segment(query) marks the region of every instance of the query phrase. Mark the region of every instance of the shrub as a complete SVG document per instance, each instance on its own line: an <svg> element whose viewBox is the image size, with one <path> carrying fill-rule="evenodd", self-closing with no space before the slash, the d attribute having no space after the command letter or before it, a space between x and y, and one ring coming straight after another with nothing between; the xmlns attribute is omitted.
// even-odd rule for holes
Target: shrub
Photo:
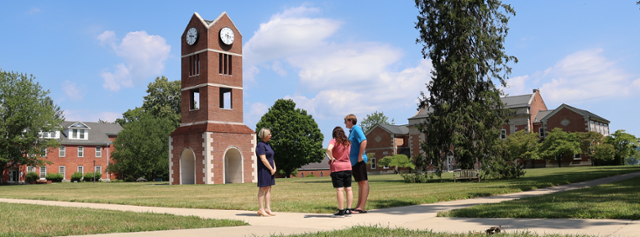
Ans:
<svg viewBox="0 0 640 237"><path fill-rule="evenodd" d="M61 182L64 178L64 176L62 174L58 173L50 173L46 175L46 179L49 180L51 180L53 182Z"/></svg>
<svg viewBox="0 0 640 237"><path fill-rule="evenodd" d="M76 172L72 174L71 179L72 182L76 181L78 182L82 181L83 176L82 173L78 172Z"/></svg>
<svg viewBox="0 0 640 237"><path fill-rule="evenodd" d="M312 174L307 175L309 176L305 176L308 177L316 177Z"/></svg>
<svg viewBox="0 0 640 237"><path fill-rule="evenodd" d="M39 175L35 172L31 171L29 172L27 172L25 179L26 182L34 182L38 180L39 179Z"/></svg>
<svg viewBox="0 0 640 237"><path fill-rule="evenodd" d="M409 173L407 174L401 174L404 180L404 182L409 183L427 183L429 178L426 173L422 174Z"/></svg>
<svg viewBox="0 0 640 237"><path fill-rule="evenodd" d="M94 177L94 172L89 172L84 175L84 181L91 182L93 181ZM100 172L96 172L95 175L96 181L100 180L100 179L102 175Z"/></svg>

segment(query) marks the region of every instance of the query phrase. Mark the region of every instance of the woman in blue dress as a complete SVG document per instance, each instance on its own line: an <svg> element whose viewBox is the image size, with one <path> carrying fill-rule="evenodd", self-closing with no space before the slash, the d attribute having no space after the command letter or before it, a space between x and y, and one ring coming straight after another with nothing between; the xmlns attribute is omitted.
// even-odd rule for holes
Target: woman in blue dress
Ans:
<svg viewBox="0 0 640 237"><path fill-rule="evenodd" d="M258 216L275 216L275 214L271 212L270 206L271 192L271 186L275 185L275 178L276 166L274 160L274 152L270 144L268 143L271 139L271 134L270 130L266 128L262 128L258 133L259 141L256 148L256 153L260 160L258 162L258 184L259 190L258 195L259 209L257 213Z"/></svg>

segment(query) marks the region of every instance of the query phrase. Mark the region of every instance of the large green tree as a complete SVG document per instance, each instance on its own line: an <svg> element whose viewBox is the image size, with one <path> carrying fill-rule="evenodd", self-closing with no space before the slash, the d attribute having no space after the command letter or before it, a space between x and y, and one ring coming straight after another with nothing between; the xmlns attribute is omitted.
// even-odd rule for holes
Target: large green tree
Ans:
<svg viewBox="0 0 640 237"><path fill-rule="evenodd" d="M576 154L580 154L582 151L580 147L580 141L578 137L577 133L571 133L565 132L560 128L555 128L549 132L540 146L540 155L543 159L548 160L555 160L560 168L562 162L565 157L572 157Z"/></svg>
<svg viewBox="0 0 640 237"><path fill-rule="evenodd" d="M256 132L263 128L270 128L272 136L270 143L275 153L274 157L277 169L282 170L287 178L297 169L307 164L321 162L324 157L324 151L322 144L324 138L317 124L311 115L307 114L306 110L295 108L296 104L291 100L279 99L274 104L261 118L256 125Z"/></svg>
<svg viewBox="0 0 640 237"><path fill-rule="evenodd" d="M508 29L507 24L510 15L515 15L515 11L510 5L504 4L497 0L415 0L419 13L415 27L421 33L416 43L423 43L422 53L425 58L430 58L433 66L431 80L427 85L428 95L422 95L419 107L429 106L433 111L420 129L426 136L426 142L421 145L427 160L436 166L436 174L440 174L443 160L451 153L456 157L459 167L466 169L471 168L478 162L484 165L488 164L482 160L498 157L501 150L499 138L501 125L507 121L509 114L500 99L503 94L498 85L504 86L512 69L506 64L511 61L518 62L515 57L506 55L504 45Z"/></svg>
<svg viewBox="0 0 640 237"><path fill-rule="evenodd" d="M48 150L59 146L59 141L55 139L47 139L42 136L42 132L62 131L61 123L65 120L62 111L48 95L49 91L42 88L33 75L29 75L12 72L7 72L0 70L0 173L1 175L5 168L16 167L20 165L29 165L38 166L47 163L43 158ZM0 184L3 179L0 175Z"/></svg>
<svg viewBox="0 0 640 237"><path fill-rule="evenodd" d="M521 130L508 136L503 142L503 147L502 160L505 161L504 165L495 166L491 166L490 170L496 174L501 178L516 178L524 174L523 168L526 163L541 159L538 150L540 140L537 133L532 133L525 130Z"/></svg>
<svg viewBox="0 0 640 237"><path fill-rule="evenodd" d="M605 143L613 145L615 152L615 159L610 163L606 163L609 165L624 165L625 160L630 157L636 158L640 158L640 153L637 149L640 145L640 139L631 134L628 133L624 130L618 130L605 138Z"/></svg>
<svg viewBox="0 0 640 237"><path fill-rule="evenodd" d="M394 120L392 119L390 123L388 117L384 115L384 112L380 112L376 111L371 114L367 115L360 123L360 125L366 135L376 124L391 124L391 125L395 124Z"/></svg>
<svg viewBox="0 0 640 237"><path fill-rule="evenodd" d="M176 129L171 119L162 117L156 117L147 113L143 113L140 118L124 125L122 130L114 142L115 151L112 154L113 163L109 165L109 171L114 172L121 176L125 181L133 181L139 177L143 177L149 180L160 178L164 180L168 180L168 159L169 155L168 146L168 135Z"/></svg>
<svg viewBox="0 0 640 237"><path fill-rule="evenodd" d="M577 134L577 138L579 139L581 148L581 153L589 156L592 162L592 166L599 165L609 163L613 161L615 152L613 146L609 144L604 143L604 137L601 133L595 132L582 132Z"/></svg>
<svg viewBox="0 0 640 237"><path fill-rule="evenodd" d="M121 119L116 120L123 128L114 144L116 149L113 153L114 162L109 167L110 171L123 175L125 179L131 181L141 177L149 179L161 178L165 180L168 179L168 136L179 126L181 117L180 110L181 96L180 81L170 81L163 76L148 84L147 94L144 98L142 106L127 110Z"/></svg>

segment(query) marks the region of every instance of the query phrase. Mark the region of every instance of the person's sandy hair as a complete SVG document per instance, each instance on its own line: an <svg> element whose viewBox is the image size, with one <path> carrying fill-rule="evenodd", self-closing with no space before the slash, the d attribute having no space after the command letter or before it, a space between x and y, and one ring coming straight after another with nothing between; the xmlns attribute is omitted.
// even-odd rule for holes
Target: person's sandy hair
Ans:
<svg viewBox="0 0 640 237"><path fill-rule="evenodd" d="M268 128L261 128L258 133L258 136L260 139L264 139L269 132L270 134L270 129Z"/></svg>
<svg viewBox="0 0 640 237"><path fill-rule="evenodd" d="M348 115L344 118L346 122L348 120L349 120L353 122L354 125L357 124L357 119L355 115L354 114L350 114Z"/></svg>
<svg viewBox="0 0 640 237"><path fill-rule="evenodd" d="M339 126L338 126L333 129L332 136L336 141L337 143L342 145L345 146L349 146L350 144L350 142L346 136L344 130Z"/></svg>

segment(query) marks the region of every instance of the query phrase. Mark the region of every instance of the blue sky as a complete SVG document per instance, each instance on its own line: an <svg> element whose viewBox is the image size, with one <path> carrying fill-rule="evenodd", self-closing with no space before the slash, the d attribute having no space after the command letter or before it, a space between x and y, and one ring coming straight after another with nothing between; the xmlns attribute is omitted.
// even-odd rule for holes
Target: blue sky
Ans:
<svg viewBox="0 0 640 237"><path fill-rule="evenodd" d="M429 80L430 60L421 58L421 46L414 42L419 33L414 28L417 11L412 1L286 1L279 1L24 1L3 2L0 12L0 69L33 74L64 112L67 120L80 121L114 120L127 110L141 105L147 84L162 74L172 80L180 80L180 37L194 12L198 12L204 19L213 20L226 11L243 35L244 85L244 121L253 130L260 117L278 98L290 98L313 115L325 135L325 146L334 126L344 126L342 118L351 112L361 118L375 111L382 111L398 124L404 124L416 111L417 99ZM511 95L528 94L535 88L540 89L549 110L564 103L593 112L611 121L611 130L623 129L640 137L640 127L636 124L640 114L640 12L635 0L616 1L505 1L514 7L517 13L509 22L510 31L506 41L506 53L518 57L505 91Z"/></svg>

